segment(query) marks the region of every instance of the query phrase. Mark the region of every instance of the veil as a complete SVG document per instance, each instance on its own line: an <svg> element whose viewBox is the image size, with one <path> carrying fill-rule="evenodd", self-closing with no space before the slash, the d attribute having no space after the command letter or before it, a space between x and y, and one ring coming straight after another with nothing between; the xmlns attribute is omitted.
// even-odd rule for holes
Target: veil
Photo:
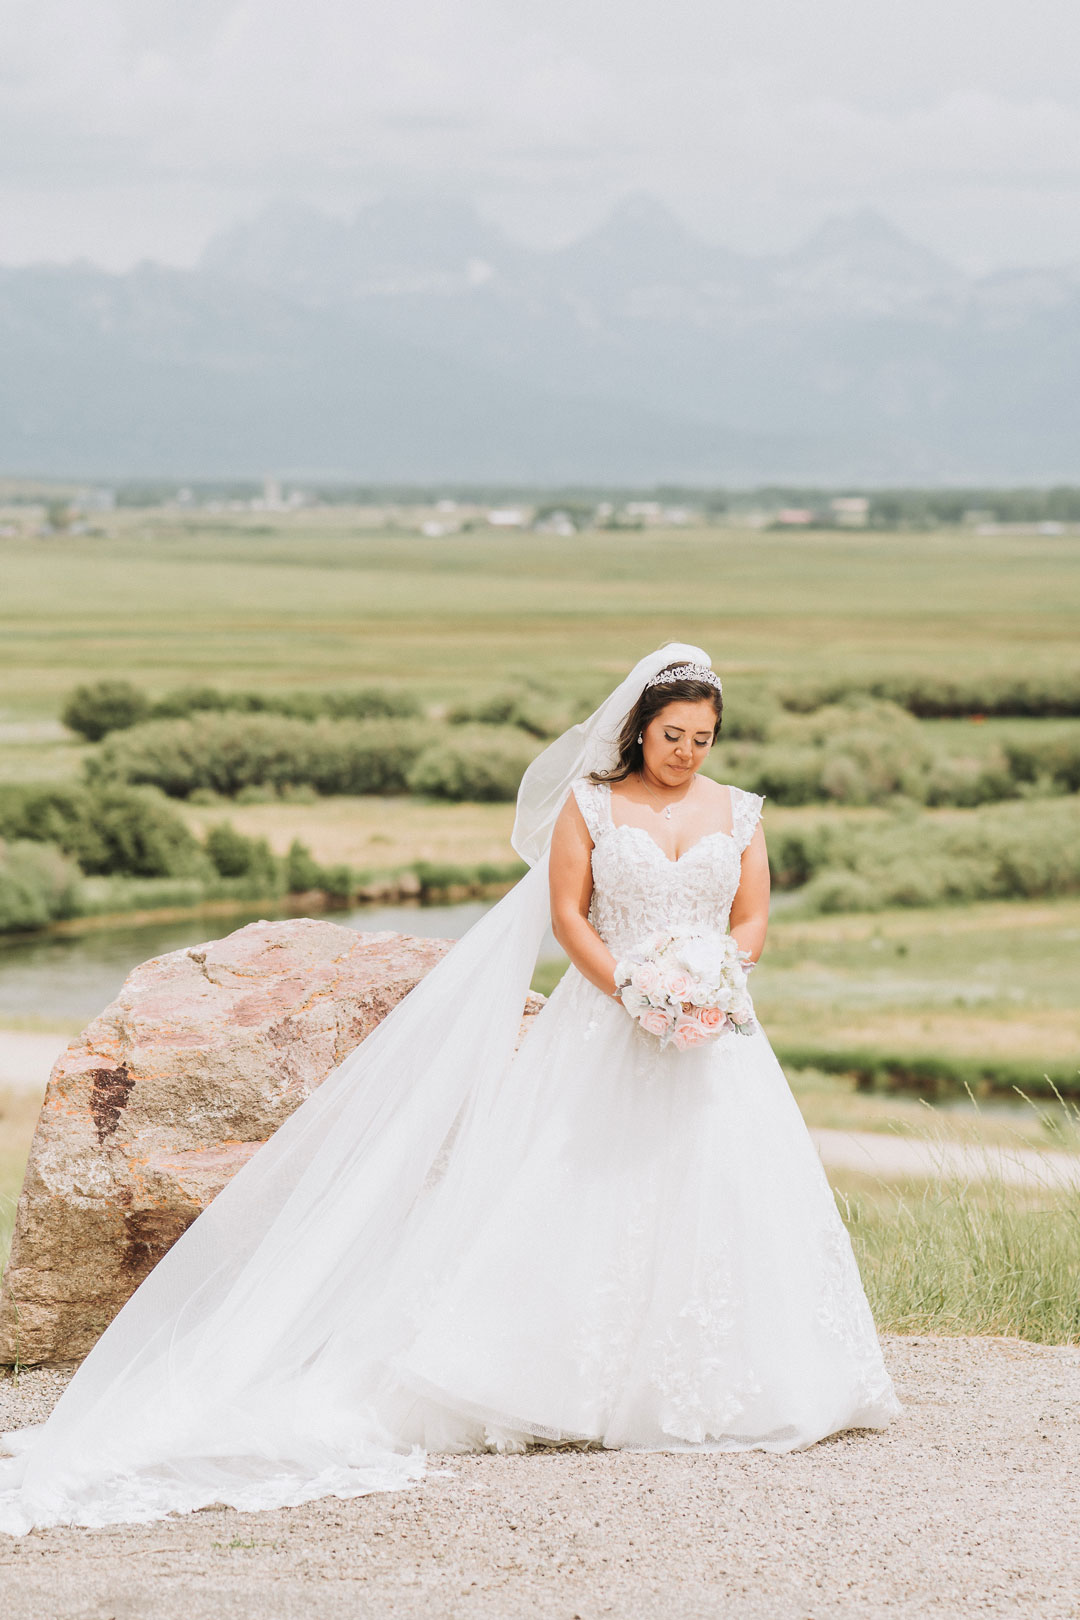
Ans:
<svg viewBox="0 0 1080 1620"><path fill-rule="evenodd" d="M387 1430L370 1399L374 1374L401 1329L389 1304L433 1186L472 1174L482 1133L512 1064L522 1010L548 920L548 848L554 823L575 777L615 764L617 736L648 680L672 662L711 662L698 646L670 642L640 660L591 716L553 741L526 770L520 786L511 842L531 868L291 1115L169 1250L97 1341L45 1424L2 1436L12 1457L0 1461L0 1530L17 1535L37 1525L145 1520L218 1501L254 1508L402 1486L423 1472L424 1453ZM342 1318L348 1318L347 1359L342 1361Z"/></svg>

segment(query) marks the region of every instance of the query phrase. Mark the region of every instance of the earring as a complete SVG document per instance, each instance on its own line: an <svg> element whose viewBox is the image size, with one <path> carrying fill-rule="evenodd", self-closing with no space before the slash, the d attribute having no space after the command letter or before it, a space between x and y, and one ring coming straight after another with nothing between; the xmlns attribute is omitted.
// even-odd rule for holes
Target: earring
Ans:
<svg viewBox="0 0 1080 1620"><path fill-rule="evenodd" d="M643 735L640 731L637 738L637 743L640 745L643 741Z"/></svg>

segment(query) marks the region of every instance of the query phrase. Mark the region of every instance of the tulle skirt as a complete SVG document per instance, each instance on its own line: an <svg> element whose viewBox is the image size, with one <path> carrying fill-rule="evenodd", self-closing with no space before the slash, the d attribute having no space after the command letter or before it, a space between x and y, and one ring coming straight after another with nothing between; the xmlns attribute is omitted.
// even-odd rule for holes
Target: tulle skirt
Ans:
<svg viewBox="0 0 1080 1620"><path fill-rule="evenodd" d="M487 1143L491 1197L462 1224L459 1245L442 1277L412 1275L416 1333L394 1358L382 1403L389 1425L429 1449L518 1446L533 1438L645 1449L790 1450L849 1427L883 1427L899 1411L848 1238L813 1144L765 1033L731 1034L691 1051L664 1050L571 967L520 1052Z"/></svg>
<svg viewBox="0 0 1080 1620"><path fill-rule="evenodd" d="M470 1100L405 1213L385 1223L394 1240L355 1242L351 1212L391 1198L418 1127L403 1108L385 1182L379 1183L379 1145L363 1159L364 1185L329 1178L311 1222L274 1241L261 1272L259 1229L243 1234L244 1189L227 1190L181 1241L173 1269L168 1256L109 1332L124 1353L105 1347L61 1422L3 1437L14 1459L0 1463L0 1530L18 1534L37 1524L142 1521L220 1501L248 1510L404 1487L424 1474L426 1453L520 1448L536 1440L658 1450L792 1450L846 1428L881 1428L899 1411L846 1233L814 1147L765 1034L731 1035L692 1051L661 1050L618 1007L570 967L486 1105ZM288 1121L278 1153L283 1166L310 1128L320 1137L308 1178L331 1151L347 1164L347 1072L311 1126ZM233 1233L245 1240L244 1298L228 1282ZM201 1306L215 1264L220 1296ZM170 1293L186 1301L171 1318Z"/></svg>

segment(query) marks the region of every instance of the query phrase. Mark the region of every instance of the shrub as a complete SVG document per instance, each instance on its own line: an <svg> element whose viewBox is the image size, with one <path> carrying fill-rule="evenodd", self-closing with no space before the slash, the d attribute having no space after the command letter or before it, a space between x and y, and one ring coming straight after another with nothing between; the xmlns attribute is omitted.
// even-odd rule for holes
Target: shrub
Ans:
<svg viewBox="0 0 1080 1620"><path fill-rule="evenodd" d="M244 708L246 704L240 703L230 704L228 695L211 686L189 686L176 689L154 702L146 718L182 718L194 712L222 711L230 706Z"/></svg>
<svg viewBox="0 0 1080 1620"><path fill-rule="evenodd" d="M943 755L935 758L929 767L923 785L923 798L931 806L946 805L969 807L1015 797L1017 792L1016 781L1010 771L1004 750L995 747L986 758Z"/></svg>
<svg viewBox="0 0 1080 1620"><path fill-rule="evenodd" d="M323 696L323 712L333 718L351 718L355 719L420 717L423 712L420 702L413 694L382 688L365 688L352 691L329 692Z"/></svg>
<svg viewBox="0 0 1080 1620"><path fill-rule="evenodd" d="M414 793L451 800L510 801L515 798L521 777L537 750L521 732L514 729L463 725L421 752L408 774L408 785Z"/></svg>
<svg viewBox="0 0 1080 1620"><path fill-rule="evenodd" d="M845 825L824 821L780 832L771 839L770 858L776 888L806 888L802 900L807 909L840 909L839 895L845 895L848 909L876 909L882 906L923 906L987 899L1035 898L1080 892L1080 844L1076 801L1059 799L987 806L943 818L920 816ZM856 880L843 887L837 879L841 872Z"/></svg>
<svg viewBox="0 0 1080 1620"><path fill-rule="evenodd" d="M344 863L337 863L321 870L319 886L324 890L328 898L340 904L348 904L354 898L358 884L358 879L349 865Z"/></svg>
<svg viewBox="0 0 1080 1620"><path fill-rule="evenodd" d="M549 738L558 734L572 723L571 706L545 690L526 686L504 688L479 698L458 704L448 711L447 720L452 725L480 724L495 726L514 726L537 738Z"/></svg>
<svg viewBox="0 0 1080 1620"><path fill-rule="evenodd" d="M56 843L65 848L71 825L84 814L87 797L85 789L78 787L71 788L49 784L23 784L10 783L0 785L0 837L8 840L23 839Z"/></svg>
<svg viewBox="0 0 1080 1620"><path fill-rule="evenodd" d="M1034 783L1042 780L1062 791L1073 793L1080 791L1080 735L1069 734L1009 740L1003 746L1009 769L1017 781Z"/></svg>
<svg viewBox="0 0 1080 1620"><path fill-rule="evenodd" d="M306 845L299 838L294 838L285 857L285 880L287 893L299 893L320 887L322 882L322 869Z"/></svg>
<svg viewBox="0 0 1080 1620"><path fill-rule="evenodd" d="M780 713L779 704L772 694L760 688L730 694L725 685L722 738L732 741L766 741Z"/></svg>
<svg viewBox="0 0 1080 1620"><path fill-rule="evenodd" d="M1043 718L1080 716L1080 670L1050 673L1018 675L993 671L967 676L931 672L825 679L806 678L779 684L777 695L786 709L807 713L858 694L891 701L921 719L960 718L975 714L998 717Z"/></svg>
<svg viewBox="0 0 1080 1620"><path fill-rule="evenodd" d="M126 680L103 680L98 682L79 686L68 697L61 713L62 724L94 743L110 732L131 727L147 717L149 710L148 700L142 692Z"/></svg>
<svg viewBox="0 0 1080 1620"><path fill-rule="evenodd" d="M153 791L112 784L76 788L11 784L0 790L0 836L55 843L88 874L119 874L144 877L197 876L205 868L198 843L167 801Z"/></svg>
<svg viewBox="0 0 1080 1620"><path fill-rule="evenodd" d="M801 896L807 910L827 914L875 910L881 907L882 901L878 892L870 881L856 872L839 868L828 868L815 876L806 884Z"/></svg>
<svg viewBox="0 0 1080 1620"><path fill-rule="evenodd" d="M821 774L823 760L821 750L811 745L801 746L785 743L729 749L710 755L706 773L718 780L729 780L734 776L745 789L765 795L777 805L800 805L822 801L823 793Z"/></svg>
<svg viewBox="0 0 1080 1620"><path fill-rule="evenodd" d="M53 845L27 841L0 843L0 932L28 930L42 927L55 920L73 915L77 905L79 869Z"/></svg>
<svg viewBox="0 0 1080 1620"><path fill-rule="evenodd" d="M233 797L251 788L274 790L303 783L325 794L390 794L406 792L406 776L414 752L415 740L403 738L400 727L388 721L303 721L281 715L222 713L197 713L187 719L152 721L106 739L95 758L88 759L86 767L90 780L153 784L175 798L202 790Z"/></svg>
<svg viewBox="0 0 1080 1620"><path fill-rule="evenodd" d="M379 687L322 692L295 692L225 691L209 686L188 686L168 693L154 703L147 718L183 718L198 712L225 712L280 714L294 718L313 719L321 717L357 719L418 716L423 712L415 695Z"/></svg>
<svg viewBox="0 0 1080 1620"><path fill-rule="evenodd" d="M212 825L205 836L205 850L218 875L224 878L245 878L265 887L266 894L277 892L284 882L284 870L271 851L265 839L255 839L242 834L227 821Z"/></svg>
<svg viewBox="0 0 1080 1620"><path fill-rule="evenodd" d="M742 743L727 747L709 767L709 774L718 778L732 773L743 786L764 794L778 804L790 805L829 802L857 805L884 803L901 794L918 799L923 797L925 776L933 757L919 724L895 704L857 697L842 703L824 706L807 715L782 714L769 724L769 741L759 746Z"/></svg>
<svg viewBox="0 0 1080 1620"><path fill-rule="evenodd" d="M146 878L198 876L203 868L197 841L169 804L152 791L112 786L87 794L82 815L73 826L65 847L85 872L95 874L119 874Z"/></svg>

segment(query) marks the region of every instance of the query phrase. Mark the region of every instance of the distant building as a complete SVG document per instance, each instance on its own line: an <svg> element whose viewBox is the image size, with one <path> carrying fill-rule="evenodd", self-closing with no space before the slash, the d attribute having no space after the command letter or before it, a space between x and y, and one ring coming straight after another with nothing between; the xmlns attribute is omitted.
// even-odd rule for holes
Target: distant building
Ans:
<svg viewBox="0 0 1080 1620"><path fill-rule="evenodd" d="M869 520L869 499L863 496L836 497L830 501L830 508L834 521L839 527L866 527Z"/></svg>
<svg viewBox="0 0 1080 1620"><path fill-rule="evenodd" d="M528 521L529 514L522 508L509 508L501 508L489 509L486 514L486 519L489 525L498 528L524 528Z"/></svg>
<svg viewBox="0 0 1080 1620"><path fill-rule="evenodd" d="M775 519L776 524L782 526L806 526L814 522L814 514L810 509L800 508L782 508L777 513Z"/></svg>
<svg viewBox="0 0 1080 1620"><path fill-rule="evenodd" d="M577 532L576 526L570 513L560 510L546 515L533 524L536 533L554 534L563 537L570 537Z"/></svg>

